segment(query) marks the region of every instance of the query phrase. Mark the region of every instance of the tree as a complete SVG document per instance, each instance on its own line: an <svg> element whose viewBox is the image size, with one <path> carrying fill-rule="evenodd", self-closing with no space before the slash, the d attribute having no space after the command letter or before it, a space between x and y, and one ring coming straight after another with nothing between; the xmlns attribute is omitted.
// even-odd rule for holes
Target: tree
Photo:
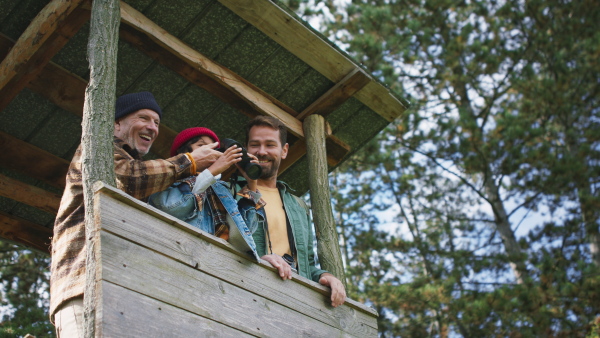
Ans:
<svg viewBox="0 0 600 338"><path fill-rule="evenodd" d="M54 328L49 320L48 307L48 295L49 289L48 278L49 256L25 249L19 246L3 240L0 243L0 278L3 290L0 304L5 310L0 327L0 337L22 337L28 334L41 337L53 336Z"/></svg>
<svg viewBox="0 0 600 338"><path fill-rule="evenodd" d="M411 111L385 131L378 142L341 169L336 180L344 180L351 187L338 191L336 206L345 243L354 296L372 303L385 314L380 321L383 336L431 333L443 336L452 331L467 336L516 335L532 336L549 335L580 336L587 332L598 311L598 209L598 114L600 13L593 1L481 1L459 2L441 0L419 1L354 1L340 8L337 1L318 1L316 6L297 7L304 16L328 10L334 15L325 32L393 90L410 98L413 104ZM374 212L394 209L406 232L390 235L382 231Z"/></svg>

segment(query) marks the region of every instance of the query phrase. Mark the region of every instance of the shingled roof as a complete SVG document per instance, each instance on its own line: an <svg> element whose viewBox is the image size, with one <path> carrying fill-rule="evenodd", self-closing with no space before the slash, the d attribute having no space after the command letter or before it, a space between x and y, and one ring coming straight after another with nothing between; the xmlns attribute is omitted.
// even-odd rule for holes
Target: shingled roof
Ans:
<svg viewBox="0 0 600 338"><path fill-rule="evenodd" d="M266 0L129 0L121 3L121 19L117 77L117 95L144 90L152 91L164 112L159 136L149 157L167 157L171 142L178 131L193 126L208 126L220 136L244 140L244 124L252 117L260 114L274 116L285 122L290 132L290 155L284 163L281 178L301 194L308 189L306 157L302 120L310 114L323 114L331 129L327 142L328 161L331 171L372 138L406 109L407 103L393 94L346 55L282 5ZM69 162L80 141L84 92L89 74L86 53L89 30L90 0L0 0L0 103L0 236L42 250L46 250Z"/></svg>

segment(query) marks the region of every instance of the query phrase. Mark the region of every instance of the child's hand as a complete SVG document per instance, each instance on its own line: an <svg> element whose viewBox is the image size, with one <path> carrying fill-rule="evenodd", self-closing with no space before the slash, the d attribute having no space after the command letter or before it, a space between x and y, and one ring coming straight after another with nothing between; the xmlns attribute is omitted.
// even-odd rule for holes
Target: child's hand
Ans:
<svg viewBox="0 0 600 338"><path fill-rule="evenodd" d="M226 170L232 165L240 161L242 156L242 149L234 145L226 150L221 157L218 158L208 169L213 176L220 174Z"/></svg>

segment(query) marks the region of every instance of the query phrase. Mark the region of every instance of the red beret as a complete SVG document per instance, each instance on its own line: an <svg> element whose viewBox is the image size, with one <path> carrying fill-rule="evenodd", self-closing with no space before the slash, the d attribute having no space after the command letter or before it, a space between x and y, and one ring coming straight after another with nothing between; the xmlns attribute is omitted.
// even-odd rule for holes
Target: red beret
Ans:
<svg viewBox="0 0 600 338"><path fill-rule="evenodd" d="M177 155L177 149L191 139L198 136L207 136L211 138L216 142L219 143L219 139L215 133L211 130L207 128L201 127L192 127L194 128L189 128L182 131L175 137L173 144L171 148L170 155L171 157Z"/></svg>

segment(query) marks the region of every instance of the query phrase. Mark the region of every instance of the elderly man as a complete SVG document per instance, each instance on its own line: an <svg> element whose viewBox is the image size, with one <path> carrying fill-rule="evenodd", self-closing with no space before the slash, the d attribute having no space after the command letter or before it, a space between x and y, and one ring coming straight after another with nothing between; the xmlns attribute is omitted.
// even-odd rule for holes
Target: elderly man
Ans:
<svg viewBox="0 0 600 338"><path fill-rule="evenodd" d="M206 145L191 152L177 155L165 160L160 159L143 161L141 157L149 152L151 146L158 134L162 111L150 92L141 92L124 95L118 98L116 102L114 130L114 159L117 187L136 198L144 200L153 193L166 189L177 180L191 175L208 167L222 155L216 149L217 143ZM74 337L83 336L83 294L85 286L86 252L82 176L81 145L77 150L70 165L66 180L66 185L55 222L51 252L52 256L51 269L51 292L50 314L56 327L58 337Z"/></svg>
<svg viewBox="0 0 600 338"><path fill-rule="evenodd" d="M300 275L331 288L331 305L337 307L345 302L346 294L345 289L341 281L331 274L316 267L313 246L314 237L310 218L306 204L300 199L290 193L289 188L284 182L277 180L281 160L287 157L288 149L286 128L278 119L259 115L247 124L247 151L257 157L262 170L262 175L256 182L266 204L264 208L266 213L266 219L253 235L259 256L278 269L279 276L283 279L292 279L292 268L296 268Z"/></svg>

